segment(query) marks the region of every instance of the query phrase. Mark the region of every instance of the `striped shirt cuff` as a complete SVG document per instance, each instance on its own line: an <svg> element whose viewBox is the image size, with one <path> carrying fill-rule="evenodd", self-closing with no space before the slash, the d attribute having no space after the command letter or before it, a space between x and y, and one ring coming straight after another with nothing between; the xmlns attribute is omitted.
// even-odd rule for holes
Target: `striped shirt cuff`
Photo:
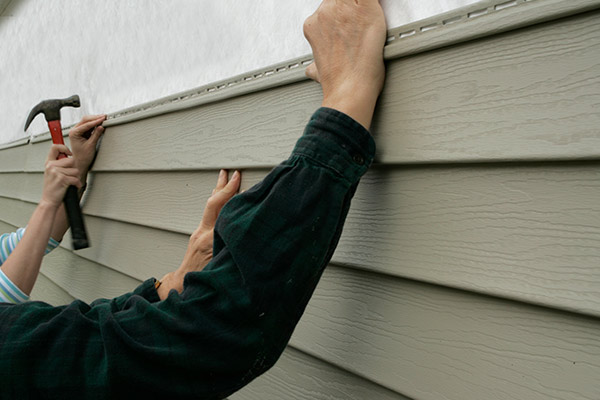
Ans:
<svg viewBox="0 0 600 400"><path fill-rule="evenodd" d="M24 293L5 275L0 268L0 302L17 304L25 302L29 300L29 296Z"/></svg>
<svg viewBox="0 0 600 400"><path fill-rule="evenodd" d="M52 238L50 238L47 245L45 250L45 254L47 254L51 252L53 250L57 248L60 244L61 243Z"/></svg>

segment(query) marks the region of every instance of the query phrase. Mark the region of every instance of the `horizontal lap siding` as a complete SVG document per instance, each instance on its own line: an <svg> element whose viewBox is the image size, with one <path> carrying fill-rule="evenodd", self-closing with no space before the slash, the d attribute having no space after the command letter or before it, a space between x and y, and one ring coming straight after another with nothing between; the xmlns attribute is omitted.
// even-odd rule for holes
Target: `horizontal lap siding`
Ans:
<svg viewBox="0 0 600 400"><path fill-rule="evenodd" d="M429 282L600 316L600 245L600 162L581 163L525 164L494 164L389 168L372 168L363 179L354 199L340 243L333 259L336 263ZM141 279L163 274L178 266L187 245L187 236L198 226L206 200L215 184L217 171L192 172L96 173L91 181L84 210L90 216L87 222L93 247L77 253ZM41 184L41 174L11 175L0 175L0 188L20 180L21 198L35 203ZM268 170L252 170L243 173L243 189L258 182Z"/></svg>
<svg viewBox="0 0 600 400"><path fill-rule="evenodd" d="M600 139L597 128L600 124L600 78L597 73L600 63L600 24L597 12L574 17L395 60L388 63L386 86L379 103L373 126L378 146L377 161L386 164L411 163L600 158ZM99 153L96 170L214 169L221 167L258 167L274 165L288 154L311 114L320 103L321 93L316 83L307 81L246 95L188 110L168 114L108 128L104 142L105 150Z"/></svg>
<svg viewBox="0 0 600 400"><path fill-rule="evenodd" d="M421 400L458 399L597 400L600 396L600 341L598 320L519 303L401 279L394 279L374 273L330 266L325 272L290 342L293 346L410 397Z"/></svg>
<svg viewBox="0 0 600 400"><path fill-rule="evenodd" d="M372 127L378 146L377 163L364 177L355 196L340 243L282 359L272 370L231 399L390 398L447 399L600 399L600 343L597 332L600 327L600 162L600 76L600 28L598 11L579 15L388 61L386 85ZM107 128L83 204L92 247L73 253L67 235L60 248L44 259L38 295L55 302L115 296L131 290L144 279L161 276L179 265L221 168L243 168L242 189L259 182L275 164L286 158L322 96L318 84L303 81ZM0 227L25 225L40 196L48 140L0 151Z"/></svg>
<svg viewBox="0 0 600 400"><path fill-rule="evenodd" d="M86 259L60 246L44 257L41 270L43 274L71 296L89 302L99 298L112 298L131 291L140 284L140 280L108 267ZM35 205L28 203L0 198L0 222L7 231L14 231L17 227L26 225L29 217L33 212Z"/></svg>
<svg viewBox="0 0 600 400"><path fill-rule="evenodd" d="M278 362L272 369L252 382L242 390L228 398L232 400L363 400L367 399L388 400L410 400L405 397L390 390L377 385L367 380L352 375L331 365L288 346Z"/></svg>
<svg viewBox="0 0 600 400"><path fill-rule="evenodd" d="M36 301L43 301L55 305L67 304L73 301L75 299L62 288L42 273L40 273L30 296L31 300ZM17 227L13 225L0 221L0 234L14 231Z"/></svg>
<svg viewBox="0 0 600 400"><path fill-rule="evenodd" d="M31 301L42 301L50 304L54 306L67 305L76 299L73 296L69 295L65 290L48 278L42 273L40 273L30 296Z"/></svg>

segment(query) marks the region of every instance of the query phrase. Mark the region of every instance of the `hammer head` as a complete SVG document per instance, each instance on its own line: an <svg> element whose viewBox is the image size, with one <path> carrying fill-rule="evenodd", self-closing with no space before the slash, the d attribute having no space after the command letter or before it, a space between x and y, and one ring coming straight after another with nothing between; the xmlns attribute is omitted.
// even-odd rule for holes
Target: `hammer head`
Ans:
<svg viewBox="0 0 600 400"><path fill-rule="evenodd" d="M29 126L38 113L42 113L45 115L46 121L51 121L60 120L60 109L67 106L70 107L80 107L80 100L78 95L74 95L70 97L63 99L56 99L46 100L41 102L32 109L27 119L24 130L26 131Z"/></svg>

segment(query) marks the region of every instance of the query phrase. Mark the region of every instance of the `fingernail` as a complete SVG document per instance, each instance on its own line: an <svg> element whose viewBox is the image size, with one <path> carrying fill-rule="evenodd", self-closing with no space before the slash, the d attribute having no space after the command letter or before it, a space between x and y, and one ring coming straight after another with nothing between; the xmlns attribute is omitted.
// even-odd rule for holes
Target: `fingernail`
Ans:
<svg viewBox="0 0 600 400"><path fill-rule="evenodd" d="M233 178L237 179L238 178L242 175L241 174L239 170L236 170L234 174Z"/></svg>
<svg viewBox="0 0 600 400"><path fill-rule="evenodd" d="M226 172L224 169L221 169L219 175L219 177L223 177Z"/></svg>

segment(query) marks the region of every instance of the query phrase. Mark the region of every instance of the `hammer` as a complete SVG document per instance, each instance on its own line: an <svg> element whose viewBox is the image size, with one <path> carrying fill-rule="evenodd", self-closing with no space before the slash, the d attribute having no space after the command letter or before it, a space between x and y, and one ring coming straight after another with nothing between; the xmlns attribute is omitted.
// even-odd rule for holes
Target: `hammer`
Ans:
<svg viewBox="0 0 600 400"><path fill-rule="evenodd" d="M62 130L60 120L60 109L67 106L72 107L80 107L80 100L77 94L65 99L55 99L42 101L32 109L27 119L25 126L25 132L33 120L39 113L44 113L52 138L53 144L64 144ZM66 212L71 231L73 248L76 250L89 247L87 235L79 202L78 189L74 186L69 186L66 192L64 200ZM59 154L58 159L68 157L64 154Z"/></svg>

